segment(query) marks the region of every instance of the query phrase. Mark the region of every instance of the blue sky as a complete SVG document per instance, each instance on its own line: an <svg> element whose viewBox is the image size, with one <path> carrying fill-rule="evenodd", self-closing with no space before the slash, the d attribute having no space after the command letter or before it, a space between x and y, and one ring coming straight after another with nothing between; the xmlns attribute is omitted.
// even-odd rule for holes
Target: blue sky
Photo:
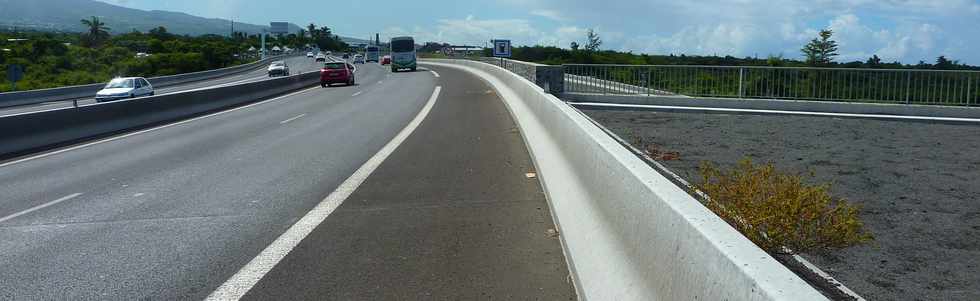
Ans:
<svg viewBox="0 0 980 301"><path fill-rule="evenodd" d="M646 0L640 1L608 0L508 0L484 1L416 0L412 1L238 0L102 0L108 2L134 8L178 11L206 17L230 18L249 23L264 24L270 21L287 21L302 25L312 22L329 26L342 35L366 39L379 31L383 37L407 34L415 36L417 40L479 45L492 38L509 38L520 44L539 44L566 47L573 41L583 42L586 28L595 28L604 40L603 48L657 54L686 54L752 56L783 55L789 58L799 58L799 48L822 28L832 28L840 45L840 61L864 60L875 53L887 61L914 63L920 60L932 62L940 55L980 66L980 0L713 0L691 1Z"/></svg>

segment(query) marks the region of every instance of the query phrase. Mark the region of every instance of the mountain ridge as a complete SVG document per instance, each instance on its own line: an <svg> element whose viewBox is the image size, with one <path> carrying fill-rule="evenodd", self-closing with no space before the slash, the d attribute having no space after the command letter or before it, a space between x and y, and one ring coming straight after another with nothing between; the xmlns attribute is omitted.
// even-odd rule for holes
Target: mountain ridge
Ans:
<svg viewBox="0 0 980 301"><path fill-rule="evenodd" d="M43 31L80 32L86 30L79 20L98 16L115 35L136 30L144 32L163 25L170 33L193 36L210 34L229 35L232 29L232 20L202 17L182 12L159 10L143 10L124 7L100 1L86 0L0 0L0 22L0 28L7 29L17 28ZM270 26L235 22L234 31L256 34ZM303 28L290 22L289 32L294 33Z"/></svg>

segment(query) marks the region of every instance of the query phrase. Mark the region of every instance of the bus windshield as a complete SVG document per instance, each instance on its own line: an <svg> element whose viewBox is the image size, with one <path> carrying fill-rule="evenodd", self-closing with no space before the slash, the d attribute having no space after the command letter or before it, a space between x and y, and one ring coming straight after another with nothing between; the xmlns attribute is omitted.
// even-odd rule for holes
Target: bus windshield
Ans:
<svg viewBox="0 0 980 301"><path fill-rule="evenodd" d="M406 40L395 40L391 42L392 52L410 52L414 50L414 40L404 39Z"/></svg>

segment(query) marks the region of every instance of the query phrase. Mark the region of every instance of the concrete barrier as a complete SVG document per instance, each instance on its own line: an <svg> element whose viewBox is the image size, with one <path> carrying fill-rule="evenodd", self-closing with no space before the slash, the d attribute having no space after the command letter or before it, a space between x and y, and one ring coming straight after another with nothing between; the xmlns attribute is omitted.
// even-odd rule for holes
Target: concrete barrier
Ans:
<svg viewBox="0 0 980 301"><path fill-rule="evenodd" d="M6 157L54 145L129 129L187 117L202 113L256 101L268 97L316 85L320 79L317 71L303 74L249 83L120 101L18 115L14 115L0 118L0 157Z"/></svg>
<svg viewBox="0 0 980 301"><path fill-rule="evenodd" d="M97 92L104 87L105 83L94 84L36 90L0 93L0 108L26 105L49 102L88 98L93 98ZM284 59L281 57L274 57L247 64L212 70L166 76L155 77L147 79L155 88L159 88L222 77L250 71L264 67L272 61Z"/></svg>
<svg viewBox="0 0 980 301"><path fill-rule="evenodd" d="M491 84L503 98L520 129L534 161L552 210L580 298L595 300L826 300L824 296L751 242L689 195L631 153L574 109L530 82L499 67L474 61L452 60L423 60L425 64L463 69L480 76Z"/></svg>
<svg viewBox="0 0 980 301"><path fill-rule="evenodd" d="M975 119L980 118L980 107L928 105L860 103L798 100L754 99L687 97L653 96L609 95L586 93L566 93L561 96L565 101L583 103L604 103L686 107L693 108L719 108L757 110L787 111L852 114L887 115L950 118L964 118Z"/></svg>

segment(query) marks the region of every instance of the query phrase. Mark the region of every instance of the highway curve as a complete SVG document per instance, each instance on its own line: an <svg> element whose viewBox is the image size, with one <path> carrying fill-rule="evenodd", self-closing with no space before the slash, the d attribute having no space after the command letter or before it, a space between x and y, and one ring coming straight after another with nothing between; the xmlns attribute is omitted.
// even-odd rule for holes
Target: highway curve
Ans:
<svg viewBox="0 0 980 301"><path fill-rule="evenodd" d="M245 289L245 299L313 300L354 299L576 299L549 207L536 178L526 175L535 172L519 132L498 96L480 79L453 68L393 74L371 63L358 68L357 86L307 89L256 104L161 127L111 141L85 143L79 148L0 164L0 281L0 299L202 300L221 287L335 190L420 115L422 123L326 218L251 287ZM419 115L437 90L441 90L428 114Z"/></svg>

